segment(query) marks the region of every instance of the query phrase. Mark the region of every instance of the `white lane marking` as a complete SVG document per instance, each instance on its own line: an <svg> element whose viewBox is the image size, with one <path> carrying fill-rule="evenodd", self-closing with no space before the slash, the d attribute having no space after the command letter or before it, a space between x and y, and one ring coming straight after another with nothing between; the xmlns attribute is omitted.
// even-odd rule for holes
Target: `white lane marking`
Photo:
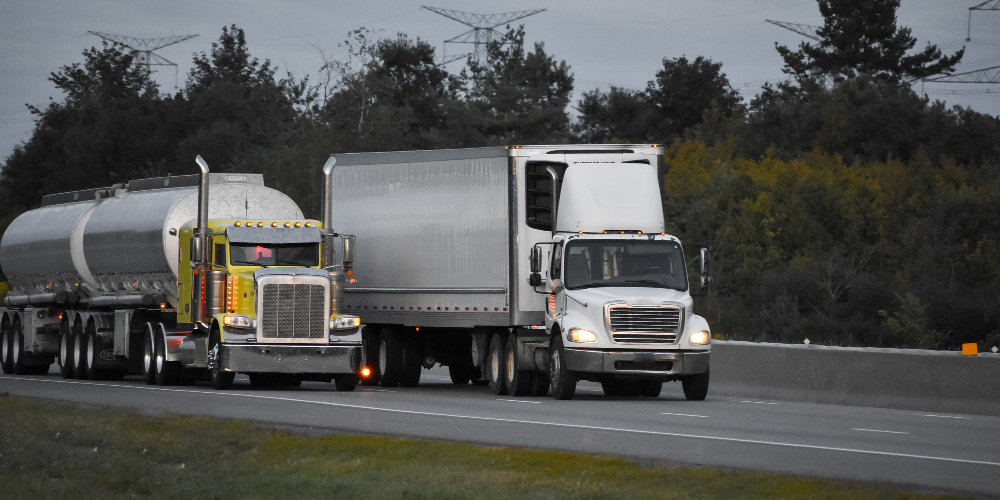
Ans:
<svg viewBox="0 0 1000 500"><path fill-rule="evenodd" d="M198 394L209 396L225 396L322 405L335 407L403 414L442 417L507 423L535 425L599 431L620 432L647 435L708 440L748 444L755 444L862 454L903 458L908 458L1000 467L1000 462L965 459L848 448L757 440L727 437L608 427L566 423L523 420L417 411L376 407L353 404L328 402L252 394L243 394L230 392L181 389L173 389L155 386L139 386L64 380L53 380L0 376L3 379L22 381L57 383L144 390Z"/></svg>
<svg viewBox="0 0 1000 500"><path fill-rule="evenodd" d="M708 416L702 415L685 414L675 413L661 413L661 415L681 416L686 417L708 418Z"/></svg>
<svg viewBox="0 0 1000 500"><path fill-rule="evenodd" d="M919 416L928 417L944 418L961 419L968 419L968 417L962 416L939 415L932 414L925 414Z"/></svg>
<svg viewBox="0 0 1000 500"><path fill-rule="evenodd" d="M746 400L742 400L741 403L761 404L772 405L776 405L779 403L774 402L754 401Z"/></svg>
<svg viewBox="0 0 1000 500"><path fill-rule="evenodd" d="M524 400L506 399L499 398L498 400L501 401L509 402L526 403L537 404L541 404L541 401L528 401Z"/></svg>
<svg viewBox="0 0 1000 500"><path fill-rule="evenodd" d="M898 431L878 430L873 429L853 428L850 429L855 431L874 432L882 433L897 434L905 434L907 435L911 433Z"/></svg>

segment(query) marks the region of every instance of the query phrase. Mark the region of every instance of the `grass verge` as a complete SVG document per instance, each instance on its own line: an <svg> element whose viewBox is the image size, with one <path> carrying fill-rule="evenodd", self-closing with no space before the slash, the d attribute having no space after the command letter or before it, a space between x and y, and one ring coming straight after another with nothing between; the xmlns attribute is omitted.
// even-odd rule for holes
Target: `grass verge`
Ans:
<svg viewBox="0 0 1000 500"><path fill-rule="evenodd" d="M83 408L28 401L0 394L0 497L13 499L150 498L268 499L272 498L445 499L486 498L538 499L561 498L641 498L886 499L960 498L913 494L887 486L847 483L765 473L658 465L648 468L626 459L559 452L490 447L383 437L342 435L308 438L243 422L191 417L152 418L124 410Z"/></svg>

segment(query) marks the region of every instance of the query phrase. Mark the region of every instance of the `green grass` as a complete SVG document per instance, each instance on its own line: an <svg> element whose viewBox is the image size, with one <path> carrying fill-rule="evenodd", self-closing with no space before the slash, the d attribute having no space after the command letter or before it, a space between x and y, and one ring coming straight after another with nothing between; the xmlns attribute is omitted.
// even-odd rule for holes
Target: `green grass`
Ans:
<svg viewBox="0 0 1000 500"><path fill-rule="evenodd" d="M914 494L887 486L840 482L765 473L658 465L645 467L626 459L559 452L490 447L383 437L342 435L308 438L243 422L179 416L158 419L122 410L36 403L0 394L0 498L21 499L207 498L247 500L261 498L455 499L478 498L543 499L555 498L676 499L702 498L793 499L898 499L947 498Z"/></svg>

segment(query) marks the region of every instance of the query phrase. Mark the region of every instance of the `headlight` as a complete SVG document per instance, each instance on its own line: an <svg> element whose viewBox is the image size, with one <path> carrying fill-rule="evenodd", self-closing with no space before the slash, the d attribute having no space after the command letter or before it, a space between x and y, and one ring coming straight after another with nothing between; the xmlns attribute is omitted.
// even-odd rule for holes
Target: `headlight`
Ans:
<svg viewBox="0 0 1000 500"><path fill-rule="evenodd" d="M228 314L223 317L224 325L235 328L249 329L254 327L254 322L252 318L246 315L232 315Z"/></svg>
<svg viewBox="0 0 1000 500"><path fill-rule="evenodd" d="M593 332L588 330L575 328L569 330L568 335L569 340L575 342L579 342L592 343L597 342L597 335Z"/></svg>
<svg viewBox="0 0 1000 500"><path fill-rule="evenodd" d="M696 345L700 345L709 343L711 338L709 332L705 331L699 331L692 333L689 340L691 344Z"/></svg>
<svg viewBox="0 0 1000 500"><path fill-rule="evenodd" d="M330 322L330 329L339 330L350 329L359 327L361 323L360 317L354 316L343 315L338 317L331 317Z"/></svg>

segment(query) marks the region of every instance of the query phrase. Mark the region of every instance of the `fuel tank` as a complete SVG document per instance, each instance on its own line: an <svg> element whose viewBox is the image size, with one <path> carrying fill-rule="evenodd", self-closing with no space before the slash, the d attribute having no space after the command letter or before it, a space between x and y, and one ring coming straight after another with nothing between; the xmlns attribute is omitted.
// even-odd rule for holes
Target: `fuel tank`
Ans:
<svg viewBox="0 0 1000 500"><path fill-rule="evenodd" d="M176 304L179 244L177 234L182 227L195 225L198 199L197 176L178 176L133 181L122 187L59 194L46 197L41 208L24 213L12 222L0 243L0 264L11 286L8 296L25 304L40 301L72 302L107 296L165 296L169 302ZM210 174L209 203L209 218L217 220L238 219L303 219L302 211L287 195L265 186L261 174Z"/></svg>

